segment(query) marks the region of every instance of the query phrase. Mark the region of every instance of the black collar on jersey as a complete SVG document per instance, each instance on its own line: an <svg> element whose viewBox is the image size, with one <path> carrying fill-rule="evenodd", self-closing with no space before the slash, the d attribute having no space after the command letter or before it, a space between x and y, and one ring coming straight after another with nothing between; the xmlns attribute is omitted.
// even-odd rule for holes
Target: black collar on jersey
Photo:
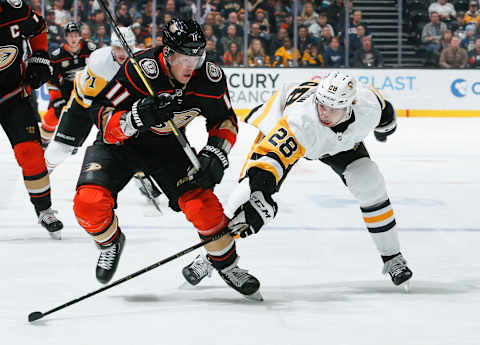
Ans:
<svg viewBox="0 0 480 345"><path fill-rule="evenodd" d="M330 128L330 129L336 133L343 133L348 127L351 124L355 121L355 115L353 109L352 112L351 116L348 120Z"/></svg>

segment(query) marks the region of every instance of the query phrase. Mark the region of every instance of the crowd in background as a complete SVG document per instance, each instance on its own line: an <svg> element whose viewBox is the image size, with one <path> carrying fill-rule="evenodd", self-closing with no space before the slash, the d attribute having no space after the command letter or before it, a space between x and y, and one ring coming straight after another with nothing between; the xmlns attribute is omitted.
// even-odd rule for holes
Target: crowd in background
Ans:
<svg viewBox="0 0 480 345"><path fill-rule="evenodd" d="M362 11L355 8L355 1L349 1L347 11L343 0L297 0L297 27L294 31L294 6L292 0L249 0L245 10L243 0L158 0L154 10L152 0L121 0L109 4L119 25L131 27L137 39L137 48L146 48L162 44L161 29L173 16L197 19L203 27L207 40L207 58L225 66L244 66L245 60L250 67L277 67L306 66L343 67L346 63L345 42L349 42L348 54L350 67L384 67L382 53L372 43L372 32L363 20ZM419 43L426 51L426 64L430 66L451 67L480 67L480 13L477 0L468 1L469 9L465 13L456 8L452 1L439 0L429 4L428 11L430 21L421 27L421 39ZM71 20L79 24L83 39L92 41L99 47L109 44L111 30L99 5L95 0L77 0L78 8L74 11L74 0L46 0L45 16L48 25L49 45L52 50L64 43L63 26ZM30 0L31 7L41 12L41 0ZM349 26L347 35L345 31L346 12L348 14ZM244 33L245 19L248 19L248 33ZM408 9L409 0L401 0ZM292 44L296 38L298 50ZM152 24L152 18L156 18L156 24ZM73 18L76 11L78 18ZM422 0L425 4L431 1Z"/></svg>

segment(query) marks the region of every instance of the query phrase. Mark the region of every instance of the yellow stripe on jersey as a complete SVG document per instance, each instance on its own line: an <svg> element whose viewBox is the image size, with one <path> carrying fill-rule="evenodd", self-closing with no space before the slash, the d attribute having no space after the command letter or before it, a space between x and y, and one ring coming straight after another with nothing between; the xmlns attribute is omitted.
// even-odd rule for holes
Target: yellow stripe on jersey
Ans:
<svg viewBox="0 0 480 345"><path fill-rule="evenodd" d="M374 92L380 101L382 106L381 109L382 110L384 110L386 105L385 100L382 94L375 88L371 85L369 85L370 89Z"/></svg>
<svg viewBox="0 0 480 345"><path fill-rule="evenodd" d="M77 96L76 97L80 104L88 108L91 104L91 99L97 96L105 87L108 83L103 78L97 75L88 67L86 72L85 70L78 73L75 79L75 87Z"/></svg>
<svg viewBox="0 0 480 345"><path fill-rule="evenodd" d="M264 136L259 130L259 132L250 150L246 160L243 165L241 170L240 177L241 178L244 176L245 170L250 158L252 155L257 145L264 137Z"/></svg>
<svg viewBox="0 0 480 345"><path fill-rule="evenodd" d="M252 125L258 128L259 123L267 116L275 100L279 93L278 91L276 92L275 92L273 96L269 99L265 105L263 112L253 121Z"/></svg>
<svg viewBox="0 0 480 345"><path fill-rule="evenodd" d="M284 116L277 124L275 128L266 135L255 148L250 158L261 156L260 158L254 160L250 159L247 170L254 167L271 172L275 177L278 184L288 167L293 165L296 161L304 156L306 151L304 147L299 143L289 125L287 121L287 116ZM274 154L269 156L269 153L273 153Z"/></svg>

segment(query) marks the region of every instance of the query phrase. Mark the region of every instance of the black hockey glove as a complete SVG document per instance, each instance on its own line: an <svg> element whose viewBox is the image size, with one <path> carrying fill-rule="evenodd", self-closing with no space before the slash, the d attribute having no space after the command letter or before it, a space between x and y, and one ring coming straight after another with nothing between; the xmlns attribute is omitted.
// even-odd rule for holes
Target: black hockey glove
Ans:
<svg viewBox="0 0 480 345"><path fill-rule="evenodd" d="M236 210L234 215L228 225L230 230L238 233L243 238L256 233L266 224L273 220L278 210L278 207L276 203L270 195L265 195L260 191L256 191L250 194L250 199Z"/></svg>
<svg viewBox="0 0 480 345"><path fill-rule="evenodd" d="M50 59L48 53L44 51L35 51L32 55L27 61L26 76L26 82L34 89L38 88L45 83L51 78L52 74L52 68L50 64Z"/></svg>
<svg viewBox="0 0 480 345"><path fill-rule="evenodd" d="M393 122L384 126L380 126L376 127L374 131L374 135L377 140L381 142L385 142L387 141L387 137L395 132L396 128L396 121L393 121Z"/></svg>
<svg viewBox="0 0 480 345"><path fill-rule="evenodd" d="M206 145L200 152L198 155L198 159L201 167L199 171L194 174L193 178L193 182L204 189L211 189L223 179L224 171L230 165L226 154L223 150L211 145Z"/></svg>
<svg viewBox="0 0 480 345"><path fill-rule="evenodd" d="M133 104L130 112L128 113L127 118L131 126L136 130L141 132L148 131L150 127L156 124L164 123L173 118L173 112L171 108L175 96L165 93L158 96L148 96L145 98L138 100Z"/></svg>

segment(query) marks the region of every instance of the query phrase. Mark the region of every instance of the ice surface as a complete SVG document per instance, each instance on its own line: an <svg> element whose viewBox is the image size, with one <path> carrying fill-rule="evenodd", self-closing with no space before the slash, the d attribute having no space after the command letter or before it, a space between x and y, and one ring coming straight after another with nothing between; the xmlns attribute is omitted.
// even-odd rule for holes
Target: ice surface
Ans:
<svg viewBox="0 0 480 345"><path fill-rule="evenodd" d="M99 288L94 273L98 252L91 240L77 224L72 213L72 201L83 151L67 160L51 177L55 207L65 224L64 241L53 241L36 222L33 209L28 201L19 169L4 133L0 130L0 220L0 323L1 345L95 345L99 344L212 345L216 344L261 345L476 345L480 344L480 214L479 209L480 177L480 118L464 119L409 119L401 118L398 130L386 144L376 142L372 135L365 141L371 155L384 173L399 227L403 252L414 272L410 294L406 294L380 274L382 264L373 244L364 228L358 206L335 174L319 162L302 162L293 169L277 198L280 210L276 220L256 236L237 242L241 266L248 269L261 280L264 303L250 303L224 284L216 274L193 290L178 289L182 283L181 268L196 256L197 251L93 297L50 315L32 324L27 322L27 315L34 311L46 311ZM131 182L119 196L118 218L127 238L125 249L115 279L120 278L199 242L195 232L182 215L169 210L165 199L160 200L165 214L159 218ZM222 185L215 190L224 202L228 198L255 134L252 129L242 126L237 144L231 155L231 166ZM197 137L191 129L203 132L201 121L196 121L187 133L196 147L201 147L204 136Z"/></svg>

